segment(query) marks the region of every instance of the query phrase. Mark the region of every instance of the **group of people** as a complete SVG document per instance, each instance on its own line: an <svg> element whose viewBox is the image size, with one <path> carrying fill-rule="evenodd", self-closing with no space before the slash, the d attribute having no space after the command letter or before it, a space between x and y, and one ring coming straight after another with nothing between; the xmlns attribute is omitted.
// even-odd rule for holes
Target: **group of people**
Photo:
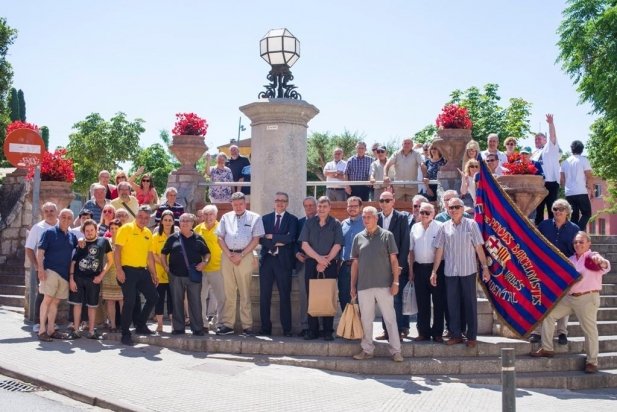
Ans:
<svg viewBox="0 0 617 412"><path fill-rule="evenodd" d="M360 352L353 356L359 360L373 357L373 323L376 304L381 309L383 332L375 339L388 341L393 361L402 362L401 342L410 335L410 319L403 312L403 291L407 282L414 282L418 307L416 341L430 341L452 345L463 343L472 348L477 345L477 317L476 278L487 281L490 276L482 236L465 195L473 191L472 180L463 183L461 193L451 190L441 193L437 203L437 190L429 184L445 161L436 147L428 145L426 158L414 150L412 139L406 139L401 150L388 159L384 147L376 147L377 161L364 154L367 145L358 142L358 154L342 165L342 150L335 149L335 160L323 170L328 180L343 187L329 187L326 197L303 199L304 216L299 218L288 212L289 198L285 192L275 193L272 213L261 216L247 209L247 195L237 190L228 197L233 209L219 219L216 204L209 204L193 215L176 202L177 191L170 186L155 213L157 228L147 227L153 213L150 205L136 199L128 182L119 182L115 188L118 198L109 201L108 172L103 171L77 221L68 208L58 214L54 204L43 205L44 220L33 226L26 245L28 258L37 267L41 291L39 340L45 341L64 337L53 328L59 302L67 297L73 306L74 323L79 326L84 303L88 307L89 325L83 336L97 338L93 315L101 297L106 301L112 330L117 330L112 308L120 307L122 343L132 345L131 323L136 334L153 334L146 324L154 309L158 332L162 332L164 308L172 318L172 334L185 334L187 325L196 337L212 331L217 334L271 335L273 330L270 309L274 282L280 295L280 323L283 336L292 337L291 274L299 276L301 335L304 339L334 340L334 317L314 317L307 313L310 280L319 277L337 279L341 310L355 298L359 303L364 333ZM597 370L597 331L595 319L602 275L611 269L608 261L590 250L590 237L569 219L574 209L567 199L549 199L545 202L549 210L549 219L537 219L539 230L578 267L587 259L595 263L594 270L581 268L583 279L529 338L544 345L533 356L552 356L554 321L559 317L559 343L567 343L567 316L573 309L583 325L587 343L587 372ZM551 158L557 144L552 115L547 115L550 141L541 135L535 137L546 178L557 179ZM261 330L254 331L251 298L251 279L256 262L259 270ZM494 161L507 163L497 149L498 137L490 134L487 151L481 153L495 174ZM464 177L470 177L477 166L477 142L467 147ZM340 222L330 214L331 199L346 200L348 217ZM392 189L391 180L416 181L420 172L428 181L419 195L416 184ZM381 186L345 186L345 180L381 181ZM395 209L397 200L411 200L414 212L409 213ZM210 176L225 168L222 156L210 171ZM371 196L379 203L379 209L362 204ZM545 181L548 189L554 192L556 180ZM568 166L561 166L561 177L568 175ZM573 162L575 169L581 165L580 154ZM259 246L258 264L254 253ZM143 307L139 296L146 298Z"/></svg>

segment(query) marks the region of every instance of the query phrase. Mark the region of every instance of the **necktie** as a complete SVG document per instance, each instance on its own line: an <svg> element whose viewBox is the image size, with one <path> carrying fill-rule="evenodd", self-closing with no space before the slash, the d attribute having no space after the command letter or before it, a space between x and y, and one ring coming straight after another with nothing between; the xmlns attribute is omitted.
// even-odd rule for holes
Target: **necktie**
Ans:
<svg viewBox="0 0 617 412"><path fill-rule="evenodd" d="M281 217L282 216L277 214L276 219L275 225L274 228L274 233L278 233L280 228Z"/></svg>

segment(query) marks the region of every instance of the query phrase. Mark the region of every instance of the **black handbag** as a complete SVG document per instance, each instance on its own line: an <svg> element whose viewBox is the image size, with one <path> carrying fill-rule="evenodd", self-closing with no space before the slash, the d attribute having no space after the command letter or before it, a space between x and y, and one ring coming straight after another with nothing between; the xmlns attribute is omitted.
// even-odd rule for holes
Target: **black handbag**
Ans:
<svg viewBox="0 0 617 412"><path fill-rule="evenodd" d="M196 269L196 267L189 264L188 258L186 252L183 242L182 238L182 234L178 233L178 237L180 241L182 251L185 263L187 268L188 274L189 279L193 282L200 283L202 282L202 272Z"/></svg>

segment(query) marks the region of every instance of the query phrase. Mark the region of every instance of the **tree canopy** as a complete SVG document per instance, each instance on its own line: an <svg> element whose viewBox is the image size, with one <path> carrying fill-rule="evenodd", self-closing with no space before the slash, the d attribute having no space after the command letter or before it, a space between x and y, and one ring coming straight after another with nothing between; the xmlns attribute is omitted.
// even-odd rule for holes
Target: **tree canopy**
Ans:
<svg viewBox="0 0 617 412"><path fill-rule="evenodd" d="M158 142L139 151L133 158L133 165L130 170L131 175L138 167L143 166L146 173L149 173L152 177L153 183L160 196L167 187L167 182L169 174L181 165L173 158L168 149Z"/></svg>
<svg viewBox="0 0 617 412"><path fill-rule="evenodd" d="M7 106L7 95L11 87L13 73L11 64L7 61L6 57L10 45L12 45L17 35L17 31L9 26L7 23L6 18L0 16L0 147L3 146L6 135L6 126L10 123L9 116L9 112ZM6 161L2 150L0 151L0 163Z"/></svg>
<svg viewBox="0 0 617 412"><path fill-rule="evenodd" d="M69 136L68 153L73 159L76 179L74 186L74 190L85 194L92 183L98 181L98 173L102 170L108 170L112 172L119 167L121 162L132 160L140 151L139 143L140 135L145 131L142 118L131 121L127 120L125 113L119 112L108 121L104 119L97 113L90 114L85 119L73 125L74 132Z"/></svg>

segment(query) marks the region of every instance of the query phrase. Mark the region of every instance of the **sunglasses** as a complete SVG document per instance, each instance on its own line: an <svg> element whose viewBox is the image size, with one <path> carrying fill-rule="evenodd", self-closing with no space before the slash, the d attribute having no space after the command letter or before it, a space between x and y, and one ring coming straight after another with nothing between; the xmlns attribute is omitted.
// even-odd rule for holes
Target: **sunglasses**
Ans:
<svg viewBox="0 0 617 412"><path fill-rule="evenodd" d="M451 210L457 210L462 208L464 206L459 205L455 205L453 206L449 206L448 209Z"/></svg>
<svg viewBox="0 0 617 412"><path fill-rule="evenodd" d="M275 202L278 203L286 203L289 201L285 199L275 199Z"/></svg>
<svg viewBox="0 0 617 412"><path fill-rule="evenodd" d="M497 161L494 159L490 159L492 160L486 160L486 162L491 163Z"/></svg>
<svg viewBox="0 0 617 412"><path fill-rule="evenodd" d="M103 213L108 214L113 214L114 212L113 210L107 209L108 210L104 210Z"/></svg>
<svg viewBox="0 0 617 412"><path fill-rule="evenodd" d="M562 212L566 210L566 208L562 207L555 207L551 209L553 210L551 211L555 212L557 211Z"/></svg>
<svg viewBox="0 0 617 412"><path fill-rule="evenodd" d="M506 143L506 146L513 146L516 144L514 143Z"/></svg>
<svg viewBox="0 0 617 412"><path fill-rule="evenodd" d="M428 216L430 216L431 212L429 211L422 210L418 213L421 215Z"/></svg>
<svg viewBox="0 0 617 412"><path fill-rule="evenodd" d="M375 149L376 153L381 154L385 153L387 151L383 150L376 150Z"/></svg>
<svg viewBox="0 0 617 412"><path fill-rule="evenodd" d="M379 202L382 203L389 203L393 201L395 199L380 199Z"/></svg>
<svg viewBox="0 0 617 412"><path fill-rule="evenodd" d="M140 181L145 182L150 182L150 179L143 179Z"/></svg>
<svg viewBox="0 0 617 412"><path fill-rule="evenodd" d="M420 205L413 205L414 210L415 209L419 209L420 207Z"/></svg>
<svg viewBox="0 0 617 412"><path fill-rule="evenodd" d="M477 165L470 165L469 168L479 168L479 166Z"/></svg>

